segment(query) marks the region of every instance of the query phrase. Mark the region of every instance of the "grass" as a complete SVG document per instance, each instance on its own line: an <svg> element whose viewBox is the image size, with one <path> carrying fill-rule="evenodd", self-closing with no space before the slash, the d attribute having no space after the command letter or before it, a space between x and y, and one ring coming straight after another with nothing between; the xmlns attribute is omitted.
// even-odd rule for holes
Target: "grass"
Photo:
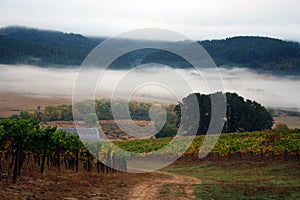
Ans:
<svg viewBox="0 0 300 200"><path fill-rule="evenodd" d="M169 166L164 169L166 171L178 174L191 176L201 179L202 184L194 185L194 194L197 198L205 200L206 199L300 199L300 165L299 161L292 161L286 162L282 161L274 162L243 162L239 161L213 162L191 162L187 163L180 161Z"/></svg>
<svg viewBox="0 0 300 200"><path fill-rule="evenodd" d="M173 194L174 196L174 193L175 195L174 190L177 186L174 184L165 184L167 185L163 185L162 189L160 190L160 194L161 196L166 194L168 195Z"/></svg>

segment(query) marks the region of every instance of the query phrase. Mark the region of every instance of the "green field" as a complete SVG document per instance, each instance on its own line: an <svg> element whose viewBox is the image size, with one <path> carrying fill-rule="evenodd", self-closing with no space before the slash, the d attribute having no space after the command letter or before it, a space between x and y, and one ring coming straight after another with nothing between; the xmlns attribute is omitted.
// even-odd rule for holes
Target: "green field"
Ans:
<svg viewBox="0 0 300 200"><path fill-rule="evenodd" d="M200 179L202 183L200 184L193 185L194 194L197 198L205 200L208 199L265 199L300 199L300 165L299 161L282 161L270 162L266 161L260 162L254 161L250 162L240 161L211 162L207 161L203 162L199 161L187 162L179 161L163 169L165 171L177 174L191 176ZM176 185L166 185L161 190L161 194L173 192L172 191Z"/></svg>

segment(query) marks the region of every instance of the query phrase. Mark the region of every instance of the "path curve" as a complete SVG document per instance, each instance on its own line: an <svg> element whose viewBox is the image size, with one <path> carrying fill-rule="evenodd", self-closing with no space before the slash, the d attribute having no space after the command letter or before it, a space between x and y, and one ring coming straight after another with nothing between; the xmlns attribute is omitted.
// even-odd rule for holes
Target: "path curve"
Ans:
<svg viewBox="0 0 300 200"><path fill-rule="evenodd" d="M176 185L176 186L175 190L179 190L176 192L181 194L175 198L178 199L196 199L193 195L193 190L192 185L195 184L201 184L201 181L199 179L187 176L179 175L171 173L159 171L156 172L152 172L151 174L156 178L142 180L138 183L136 185L131 191L129 197L129 199L141 200L150 199L174 199L174 195L173 197L166 195L162 196L160 195L160 191L164 185L173 184L171 185Z"/></svg>

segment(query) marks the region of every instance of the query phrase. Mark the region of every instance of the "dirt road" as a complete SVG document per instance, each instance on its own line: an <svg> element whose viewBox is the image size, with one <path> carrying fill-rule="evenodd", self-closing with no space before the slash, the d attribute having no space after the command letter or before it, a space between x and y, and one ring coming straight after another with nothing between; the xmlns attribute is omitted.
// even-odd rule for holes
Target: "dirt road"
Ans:
<svg viewBox="0 0 300 200"><path fill-rule="evenodd" d="M129 195L130 199L140 200L149 199L196 199L193 195L193 189L192 184L201 184L200 180L192 177L184 176L160 171L152 173L155 178L150 179L146 179L140 180L140 182L134 187Z"/></svg>

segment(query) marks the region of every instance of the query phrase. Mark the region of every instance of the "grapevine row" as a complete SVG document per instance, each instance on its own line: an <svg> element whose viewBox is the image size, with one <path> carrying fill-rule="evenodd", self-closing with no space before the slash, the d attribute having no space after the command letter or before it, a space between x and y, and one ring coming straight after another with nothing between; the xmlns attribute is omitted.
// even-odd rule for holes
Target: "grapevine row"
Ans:
<svg viewBox="0 0 300 200"><path fill-rule="evenodd" d="M127 163L127 157L120 154L104 143L96 142L86 142L84 145L77 134L71 134L61 130L56 131L56 127L41 128L38 121L17 119L4 119L0 121L0 170L1 174L8 174L9 171L13 170L13 183L16 183L17 177L21 176L24 166L33 163L37 166L42 174L44 173L46 164L50 168L55 168L59 172L61 169L62 165L69 170L75 170L77 173L82 162L83 169L90 172L93 167L97 168L98 172L110 173L120 171L126 171Z"/></svg>
<svg viewBox="0 0 300 200"><path fill-rule="evenodd" d="M292 155L298 155L300 152L300 130L294 129L296 130L280 131L282 132L272 130L240 133L230 133L218 135L210 135L210 137L216 137L217 141L209 153L211 154L215 154L221 157L225 157L234 154L250 154L255 156L271 152L274 156L287 154ZM157 149L165 148L164 154L168 154L171 156L181 151L179 150L185 148L184 138L177 139L176 145L170 146L168 145L173 138L162 138L158 139L154 139L135 141L119 141L114 143L118 146L129 151L137 153L141 155L155 155ZM196 136L183 156L193 156L198 157L199 152L204 151L200 149L206 136L202 135L200 136ZM180 142L181 139L184 142Z"/></svg>

